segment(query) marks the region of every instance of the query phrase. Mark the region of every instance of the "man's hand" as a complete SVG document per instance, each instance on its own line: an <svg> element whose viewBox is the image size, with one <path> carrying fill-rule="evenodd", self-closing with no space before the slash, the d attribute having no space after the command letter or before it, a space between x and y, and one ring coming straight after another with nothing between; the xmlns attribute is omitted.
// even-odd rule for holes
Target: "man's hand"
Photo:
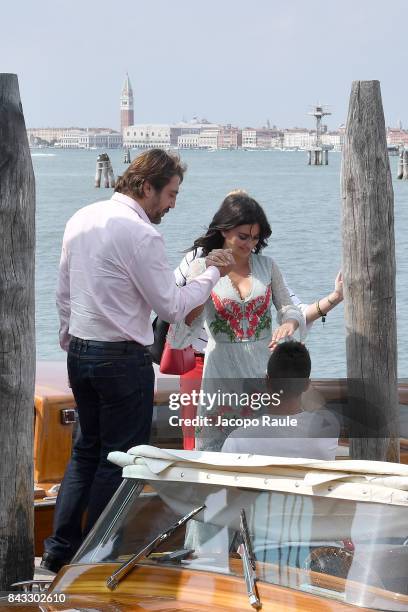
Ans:
<svg viewBox="0 0 408 612"><path fill-rule="evenodd" d="M235 264L235 261L232 255L231 249L214 249L209 253L205 259L206 267L213 266L218 267L221 277L229 273Z"/></svg>
<svg viewBox="0 0 408 612"><path fill-rule="evenodd" d="M268 346L273 352L280 340L285 338L294 334L299 325L298 321L294 319L289 319L281 325L273 332L271 341Z"/></svg>

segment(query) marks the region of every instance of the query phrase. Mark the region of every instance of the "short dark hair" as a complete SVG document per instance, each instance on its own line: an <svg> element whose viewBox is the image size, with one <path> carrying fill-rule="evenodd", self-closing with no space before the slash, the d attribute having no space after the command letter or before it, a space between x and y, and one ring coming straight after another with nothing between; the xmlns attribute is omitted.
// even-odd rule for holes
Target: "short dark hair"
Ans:
<svg viewBox="0 0 408 612"><path fill-rule="evenodd" d="M136 157L122 176L118 177L115 188L115 192L128 193L136 197L143 197L143 182L148 181L156 191L160 192L169 182L173 176L179 176L181 182L182 182L186 168L177 155L166 152L165 150L156 148L147 150Z"/></svg>
<svg viewBox="0 0 408 612"><path fill-rule="evenodd" d="M305 391L308 385L311 371L311 361L309 352L304 344L293 340L289 340L281 343L274 349L268 361L267 370L268 386L274 392L280 392L281 390L288 395L299 395Z"/></svg>
<svg viewBox="0 0 408 612"><path fill-rule="evenodd" d="M272 232L271 228L264 211L257 201L251 197L244 191L239 190L231 192L226 196L211 222L206 233L202 236L195 240L194 245L187 250L202 248L203 255L208 255L211 250L223 247L224 239L222 235L222 231L226 231L242 225L250 225L259 224L260 230L260 235L259 240L254 250L256 254L267 245L267 240Z"/></svg>

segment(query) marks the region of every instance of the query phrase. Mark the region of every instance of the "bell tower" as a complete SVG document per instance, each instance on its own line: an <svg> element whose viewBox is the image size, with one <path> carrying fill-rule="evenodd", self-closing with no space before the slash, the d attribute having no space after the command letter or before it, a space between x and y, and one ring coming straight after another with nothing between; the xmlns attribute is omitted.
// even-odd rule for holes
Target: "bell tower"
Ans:
<svg viewBox="0 0 408 612"><path fill-rule="evenodd" d="M123 130L129 126L134 124L133 94L133 92L128 73L126 73L126 76L122 90L121 97L120 106L121 128L121 132L123 135Z"/></svg>

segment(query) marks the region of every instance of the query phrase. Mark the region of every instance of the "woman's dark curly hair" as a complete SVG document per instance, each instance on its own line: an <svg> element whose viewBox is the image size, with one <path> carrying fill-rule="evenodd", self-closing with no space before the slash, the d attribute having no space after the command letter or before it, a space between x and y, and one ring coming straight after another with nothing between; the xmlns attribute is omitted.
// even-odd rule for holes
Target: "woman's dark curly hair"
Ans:
<svg viewBox="0 0 408 612"><path fill-rule="evenodd" d="M259 240L253 252L258 253L267 245L267 240L270 236L272 231L264 211L260 205L244 191L240 190L236 190L231 192L226 196L217 212L215 214L205 234L197 239L189 250L201 248L205 257L211 250L223 247L224 239L222 232L229 230L241 225L250 225L259 224L260 230L260 235Z"/></svg>

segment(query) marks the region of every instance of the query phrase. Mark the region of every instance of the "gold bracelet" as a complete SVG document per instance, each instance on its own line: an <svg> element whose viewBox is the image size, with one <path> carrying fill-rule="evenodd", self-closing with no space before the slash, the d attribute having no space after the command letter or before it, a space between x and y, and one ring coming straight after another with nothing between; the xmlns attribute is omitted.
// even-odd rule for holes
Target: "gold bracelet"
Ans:
<svg viewBox="0 0 408 612"><path fill-rule="evenodd" d="M327 295L327 298L326 298L330 305L335 306L336 304L336 302L331 300L330 299Z"/></svg>
<svg viewBox="0 0 408 612"><path fill-rule="evenodd" d="M319 315L322 319L322 322L324 325L326 317L326 314L323 313L320 307L319 300L318 300L315 305L316 305L316 308Z"/></svg>

